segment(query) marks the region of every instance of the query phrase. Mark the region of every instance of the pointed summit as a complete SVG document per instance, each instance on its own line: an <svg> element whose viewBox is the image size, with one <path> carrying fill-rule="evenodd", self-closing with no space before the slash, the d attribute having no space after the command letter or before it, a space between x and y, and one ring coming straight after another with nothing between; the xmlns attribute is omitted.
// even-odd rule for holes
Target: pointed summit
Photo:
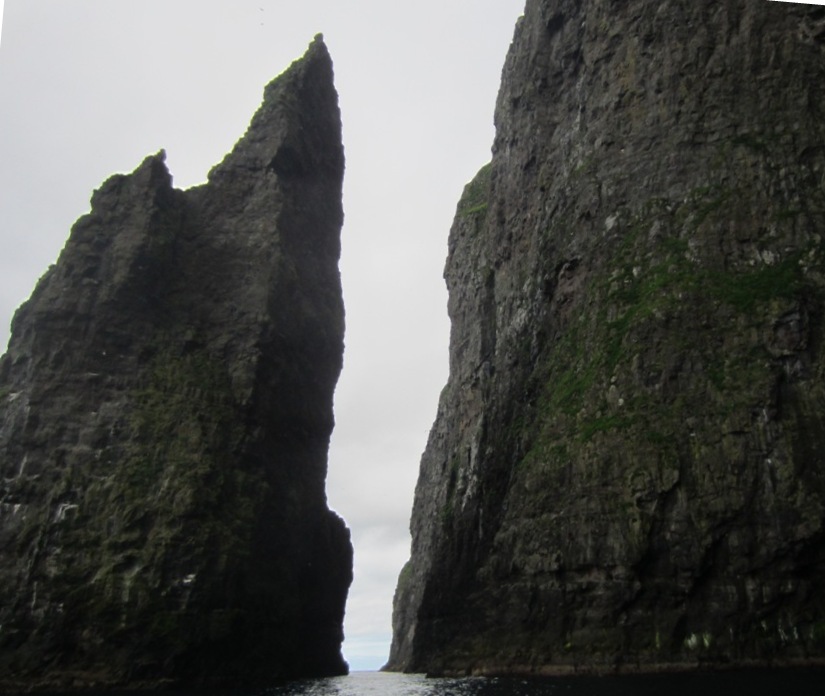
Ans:
<svg viewBox="0 0 825 696"><path fill-rule="evenodd" d="M0 690L15 691L176 685L224 686L346 673L341 651L344 606L352 576L352 550L346 526L326 505L327 450L333 423L332 396L342 363L344 312L338 268L344 163L340 119L329 54L317 38L304 56L265 88L265 98L244 136L203 185L183 192L173 188L162 152L147 158L132 174L111 176L93 195L91 212L77 221L59 259L15 316L8 352L0 362Z"/></svg>

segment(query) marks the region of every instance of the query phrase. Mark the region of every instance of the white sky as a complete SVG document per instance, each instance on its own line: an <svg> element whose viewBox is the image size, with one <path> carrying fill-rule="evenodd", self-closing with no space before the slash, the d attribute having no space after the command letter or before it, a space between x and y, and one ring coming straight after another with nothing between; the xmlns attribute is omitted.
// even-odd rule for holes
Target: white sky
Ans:
<svg viewBox="0 0 825 696"><path fill-rule="evenodd" d="M490 157L493 111L503 63L524 0L420 0L410 4L381 0L151 0L12 0L0 1L3 23L0 44L0 351L6 347L10 317L60 251L74 221L89 208L89 196L111 173L132 171L144 157L164 147L177 188L198 184L240 137L261 100L263 86L303 53L316 32L322 31L333 58L343 120L346 157L342 270L347 318L345 367L336 394L336 416L327 487L330 505L345 518L353 533L356 577L347 607L345 654L353 669L376 669L388 658L391 604L397 574L409 554L408 524L419 461L447 374L448 321L442 272L448 231L463 186Z"/></svg>

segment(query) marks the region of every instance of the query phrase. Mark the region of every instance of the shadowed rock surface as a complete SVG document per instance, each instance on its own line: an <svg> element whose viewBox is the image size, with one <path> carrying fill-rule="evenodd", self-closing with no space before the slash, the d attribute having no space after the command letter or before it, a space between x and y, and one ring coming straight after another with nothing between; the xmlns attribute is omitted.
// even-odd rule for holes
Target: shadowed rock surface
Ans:
<svg viewBox="0 0 825 696"><path fill-rule="evenodd" d="M654 669L737 663L814 662L825 657L825 246L825 8L749 0L695 1L528 0L504 68L492 161L465 190L451 231L446 273L451 321L450 374L422 461L411 521L412 557L399 578L394 607L394 638L388 669L440 673L551 672L578 669Z"/></svg>
<svg viewBox="0 0 825 696"><path fill-rule="evenodd" d="M0 359L0 685L8 689L154 685L232 684L347 672L340 650L344 605L353 570L348 528L326 505L325 482L334 388L342 365L344 313L338 268L344 163L340 118L329 54L319 35L304 57L266 87L263 102L243 138L200 186L184 191L174 189L162 153L147 158L132 174L112 176L92 197L91 211L76 222L62 254L14 317L8 353Z"/></svg>

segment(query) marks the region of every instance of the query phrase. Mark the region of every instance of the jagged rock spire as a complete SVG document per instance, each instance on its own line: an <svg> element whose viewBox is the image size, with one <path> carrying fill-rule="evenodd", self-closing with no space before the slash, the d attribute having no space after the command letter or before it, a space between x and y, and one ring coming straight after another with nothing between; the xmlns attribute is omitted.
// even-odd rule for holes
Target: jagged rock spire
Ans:
<svg viewBox="0 0 825 696"><path fill-rule="evenodd" d="M329 54L318 36L305 55L265 88L264 100L244 136L201 186L184 191L174 189L161 152L147 158L132 174L112 176L92 197L92 212L78 220L60 257L15 316L8 353L0 360L0 684L10 689L242 683L346 672L341 653L343 609L352 574L352 549L344 522L327 509L324 488L334 389L342 364L344 315L338 267L344 162L340 116Z"/></svg>

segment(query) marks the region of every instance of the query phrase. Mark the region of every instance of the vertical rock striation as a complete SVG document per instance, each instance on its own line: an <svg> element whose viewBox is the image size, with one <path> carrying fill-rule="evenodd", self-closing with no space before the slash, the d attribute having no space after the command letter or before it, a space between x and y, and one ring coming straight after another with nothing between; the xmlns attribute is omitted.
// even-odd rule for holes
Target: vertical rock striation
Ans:
<svg viewBox="0 0 825 696"><path fill-rule="evenodd" d="M340 119L330 57L319 35L304 56L266 87L263 102L242 139L199 188L174 190L162 153L148 157L132 174L112 176L92 197L91 212L78 220L61 255L14 317L8 353L0 359L0 684L9 689L186 684L218 685L347 672L340 650L344 605L352 574L352 551L345 523L328 509L324 490L334 388L342 365L344 314L338 267L344 162Z"/></svg>
<svg viewBox="0 0 825 696"><path fill-rule="evenodd" d="M451 231L446 271L451 322L450 375L422 461L411 523L413 555L398 580L390 669L441 673L548 672L575 669L653 669L704 664L821 660L825 653L825 106L825 8L750 0L653 1L528 0L504 68L492 161L465 190Z"/></svg>

